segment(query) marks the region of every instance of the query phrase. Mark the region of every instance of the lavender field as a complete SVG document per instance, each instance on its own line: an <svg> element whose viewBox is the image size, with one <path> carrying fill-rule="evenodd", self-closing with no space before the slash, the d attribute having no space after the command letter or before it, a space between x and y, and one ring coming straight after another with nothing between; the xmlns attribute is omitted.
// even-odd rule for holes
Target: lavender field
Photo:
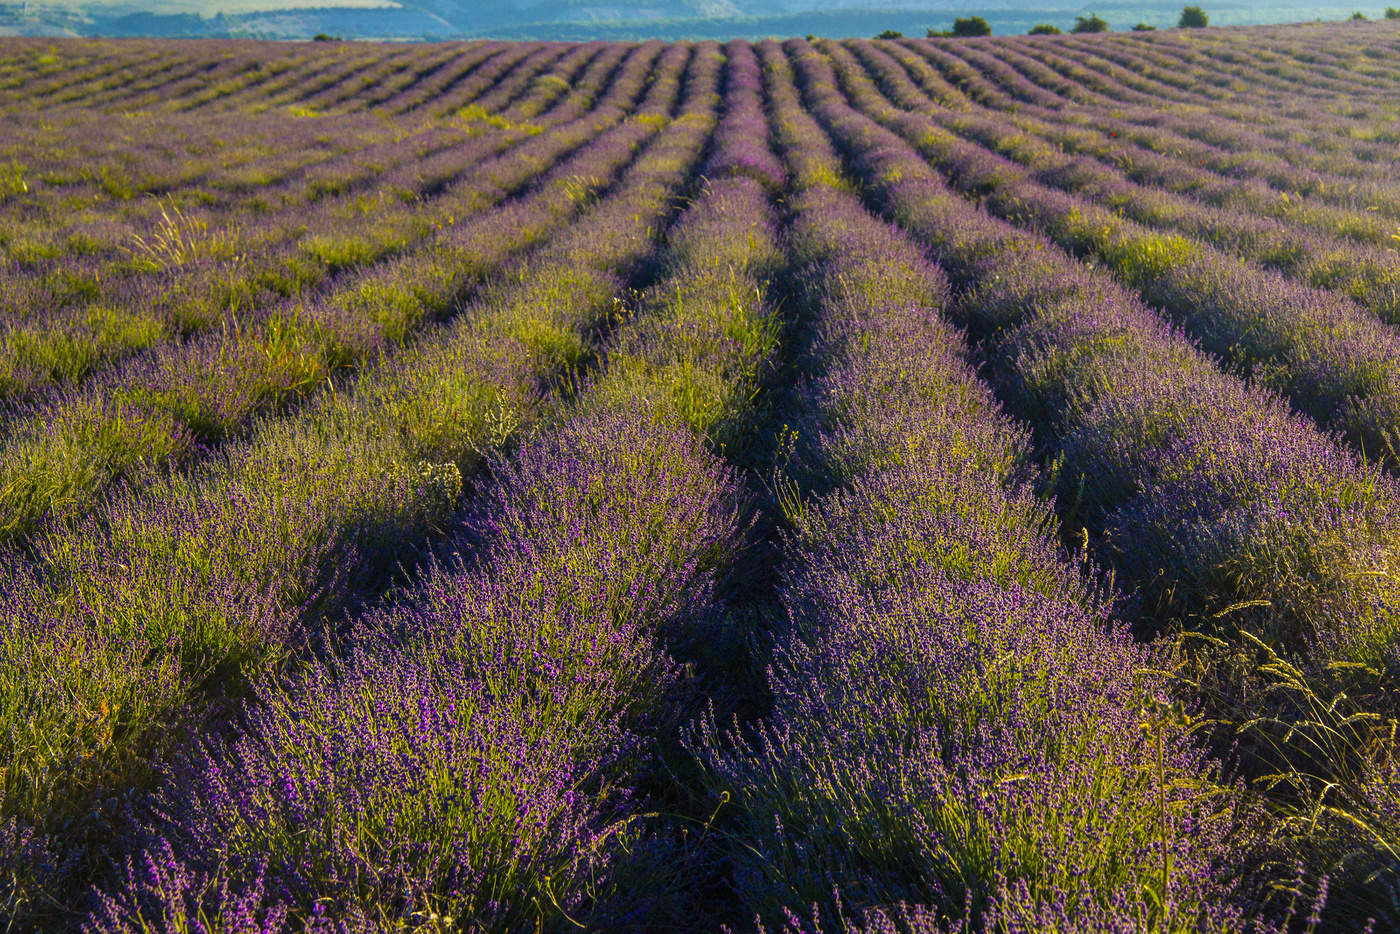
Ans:
<svg viewBox="0 0 1400 934"><path fill-rule="evenodd" d="M965 40L413 44L0 39L0 917L4 930L256 934L297 931L1278 932L1400 930L1400 24L1389 22Z"/></svg>

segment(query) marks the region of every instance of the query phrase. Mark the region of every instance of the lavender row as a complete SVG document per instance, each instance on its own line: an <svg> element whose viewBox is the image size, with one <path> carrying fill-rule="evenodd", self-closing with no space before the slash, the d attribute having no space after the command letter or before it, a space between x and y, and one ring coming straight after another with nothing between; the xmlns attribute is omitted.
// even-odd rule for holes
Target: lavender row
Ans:
<svg viewBox="0 0 1400 934"><path fill-rule="evenodd" d="M1106 277L1072 262L1045 240L989 218L949 192L904 141L841 104L828 62L801 47L792 48L818 116L831 127L866 180L901 224L926 241L967 294L953 311L981 336L999 391L1033 424L1060 461L1061 495L1075 521L1084 521L1092 548L1135 593L1134 615L1145 625L1177 625L1227 633L1242 630L1270 645L1317 685L1347 684L1349 709L1371 718L1394 703L1371 685L1367 669L1393 670L1399 593L1391 586L1392 541L1400 518L1400 489L1272 398L1218 372L1212 362ZM1271 748L1246 743L1242 766L1255 771L1311 770L1314 732L1298 728L1313 715L1295 698L1259 686L1259 673L1228 652L1212 662L1232 668L1211 705L1242 726L1254 716L1280 726ZM1384 813L1400 786L1383 777L1364 785L1352 777L1331 786L1340 799L1369 801L1370 814ZM1383 836L1363 840L1351 833L1357 864L1395 868ZM1300 816L1300 839L1310 846L1319 825ZM1364 872L1352 878L1352 897L1365 892ZM1316 875L1338 867L1320 859L1308 868Z"/></svg>
<svg viewBox="0 0 1400 934"><path fill-rule="evenodd" d="M933 922L961 917L986 930L1143 926L1176 931L1231 923L1228 882L1230 806L1213 793L1208 765L1178 724L1138 728L1150 693L1137 673L1153 661L1121 628L1109 627L1089 580L1060 556L1046 506L1025 487L1028 439L1005 418L969 363L960 338L938 315L949 294L946 279L897 232L866 215L844 184L828 143L784 87L784 69L772 50L775 121L801 185L794 210L794 259L809 269L804 293L814 312L814 357L819 367L803 395L808 474L832 473L841 488L796 510L782 583L790 626L771 672L775 711L753 738L705 736L715 793L733 794L741 822L733 835L736 883L743 903L765 926L841 930L849 917L874 925L898 915Z"/></svg>
<svg viewBox="0 0 1400 934"><path fill-rule="evenodd" d="M1089 197L1126 216L1151 226L1173 228L1310 282L1314 286L1344 292L1387 321L1400 316L1399 264L1393 250L1378 248L1394 244L1392 229L1367 212L1316 211L1299 204L1296 211L1276 191L1269 195L1236 181L1216 180L1217 200L1229 200L1232 210L1213 210L1164 194L1159 187L1197 192L1203 185L1200 174L1173 160L1158 156L1161 167L1150 174L1141 164L1155 152L1127 153L1117 146L1100 161L1065 155L1081 147L1085 133L1066 133L1048 124L1019 117L939 116L940 124L1030 168L1036 181ZM868 43L853 42L848 45L901 108L921 110L929 104L891 59ZM1109 160L1133 160L1135 180L1149 173L1153 189L1127 181ZM1337 242L1337 233L1373 244L1371 248ZM1276 213L1279 222L1239 214L1240 207L1248 207L1252 214ZM1024 129L1049 137L1049 143L1024 134ZM1293 229L1295 220L1317 232Z"/></svg>
<svg viewBox="0 0 1400 934"><path fill-rule="evenodd" d="M1271 141L1283 143L1300 155L1321 156L1323 150L1336 161L1364 174L1375 174L1375 153L1367 141L1351 138L1345 131L1370 108L1374 117L1382 116L1364 102L1367 94L1375 100L1376 86L1330 82L1315 69L1310 69L1304 81L1282 81L1259 68L1240 64L1250 53L1233 43L1219 45L1210 51L1189 52L1178 44L1166 55L1155 53L1151 41L1139 43L1077 43L1035 48L1037 61L1091 87L1106 99L1094 103L1120 107L1125 98L1134 98L1136 106L1159 110L1163 93L1170 97L1174 88L1186 88L1188 93L1176 92L1180 102L1198 108L1206 106ZM1354 104L1343 117L1316 105L1342 94L1351 95ZM1220 90L1235 92L1234 99L1218 107ZM1136 86L1130 89L1124 87L1129 80ZM1309 148L1299 150L1300 141ZM1019 50L1027 44L1015 43Z"/></svg>
<svg viewBox="0 0 1400 934"><path fill-rule="evenodd" d="M1108 210L1036 184L1014 163L960 139L925 116L892 111L865 78L854 74L855 63L845 58L841 67L842 80L864 100L864 106L911 141L963 191L980 195L989 210L1009 220L1032 225L1066 248L1102 260L1149 301L1165 308L1211 351L1217 353L1262 384L1283 392L1296 406L1339 431L1372 456L1385 455L1400 424L1400 337L1346 299L1294 283L1279 274L1259 270L1206 244L1176 235L1156 234ZM840 62L842 50L831 50Z"/></svg>
<svg viewBox="0 0 1400 934"><path fill-rule="evenodd" d="M324 388L327 379L386 349L408 342L415 333L455 309L477 283L514 253L537 242L559 226L629 158L633 146L656 130L654 124L633 120L605 132L555 167L527 196L501 205L507 191L490 189L492 172L482 172L473 186L448 198L467 217L446 227L425 248L342 283L314 303L277 308L201 339L163 348L95 380L77 392L61 395L10 422L8 435L0 445L0 474L6 478L2 506L4 535L27 535L39 524L82 512L113 483L143 479L176 464L207 455L207 447L235 434L257 413L286 407ZM522 182L535 172L529 159L514 164ZM591 136L597 129L586 121L574 135Z"/></svg>
<svg viewBox="0 0 1400 934"><path fill-rule="evenodd" d="M766 341L729 341L742 323L731 291L754 292L761 312L762 276L776 255L770 206L753 180L731 176L712 183L674 226L661 265L664 274L609 351L605 373L582 394L582 411L530 443L485 486L463 533L472 555L435 568L399 602L360 621L353 651L282 686L266 685L232 743L206 752L163 791L158 840L94 918L93 930L129 930L158 915L176 926L202 909L212 916L247 910L279 930L319 916L331 924L402 918L421 906L458 926L508 928L559 924L565 917L590 926L645 925L675 911L648 888L664 843L635 828L637 789L629 788L655 735L673 727L688 692L667 649L718 624L713 577L742 545L743 487L692 431L720 437L689 402L721 385L720 421L740 418L753 401L744 377L770 353ZM355 881L365 866L395 865L369 883ZM289 782L268 788L259 775L288 775ZM156 867L166 889L151 885L144 867ZM732 71L726 83L726 112L736 97ZM324 829L311 838L292 832L307 824Z"/></svg>
<svg viewBox="0 0 1400 934"><path fill-rule="evenodd" d="M1258 135L1241 130L1237 122L1213 115L1181 121L1157 109L1127 111L1096 108L1093 112L1095 126L1110 126L1126 138L1144 140L1143 124L1153 128L1146 138L1164 137L1162 144L1188 151L1191 158L1224 173L1256 175L1283 190L1308 193L1341 204L1394 203L1393 191L1387 199L1385 182L1375 191L1376 182L1336 173L1340 167L1333 154L1296 167L1287 160L1297 160L1301 151L1297 146L1277 147ZM948 72L983 103L998 109L1016 109L1017 101L991 86L981 73L951 55L941 46L913 42L905 44ZM1019 85L1022 95L1034 99L1044 94L1035 83L1022 79ZM1011 58L1009 50L998 48L1002 59ZM1210 126L1210 136L1203 137L1202 126ZM1232 145L1222 150L1220 143L1229 141ZM1359 167L1363 175L1374 171Z"/></svg>
<svg viewBox="0 0 1400 934"><path fill-rule="evenodd" d="M238 258L242 279L255 281L268 274L258 268L244 269L250 256L295 238L302 241L293 256L276 259L299 281L318 272L295 265L296 253L329 266L372 261L402 239L396 228L430 227L453 213L439 210L424 218L421 205L399 204L395 201L416 202L445 188L465 170L518 141L519 133L478 135L454 146L462 131L422 133L415 146L405 146L401 139L387 142L380 152L361 143L352 160L335 159L314 170L306 182L305 197L266 187L258 197L265 213L251 228L230 217L182 206L173 196L140 212L148 217L132 220L142 235L112 230L109 216L97 230L121 255L115 264L90 271L92 287L108 291L141 272L169 274L171 264L185 265L204 256ZM651 59L643 53L610 82L606 78L616 67L585 73L582 89L607 89L598 105L606 112L611 106L633 102ZM40 276L41 269L28 271L18 284L34 293L28 302L52 301L59 284ZM579 117L578 107L562 106L546 114L530 132L534 134ZM329 231L307 236L308 229L349 223L367 226L366 232L347 235ZM376 181L383 207L374 213L357 190ZM17 241L13 229L7 233L9 250L41 255L39 246ZM192 275L206 280L214 270L200 269ZM244 191L236 207L245 209L250 201ZM233 283L224 283L218 291L238 291ZM70 287L57 296L83 294ZM189 295L175 304L182 308L191 304ZM385 223L388 215L399 214L396 224ZM308 217L305 200L316 202ZM263 175L259 182L270 185L273 178ZM84 243L92 238L81 228Z"/></svg>
<svg viewBox="0 0 1400 934"><path fill-rule="evenodd" d="M1187 143L1194 139L1232 154L1242 167L1272 167L1274 172L1301 171L1337 179L1390 181L1378 159L1383 158L1373 142L1352 135L1363 116L1354 111L1338 116L1328 106L1339 92L1321 95L1315 87L1306 92L1294 86L1287 97L1277 100L1257 96L1260 75L1249 75L1251 90L1247 105L1211 109L1210 119L1185 121L1152 105L1133 109L1146 122L1173 128ZM1222 71L1221 54L1214 55L1199 69L1205 83L1237 83L1240 79ZM1376 113L1370 120L1385 123L1384 114ZM1195 109L1204 109L1205 100L1196 103ZM1181 70L1180 62L1168 67ZM1365 108L1358 99L1355 106Z"/></svg>
<svg viewBox="0 0 1400 934"><path fill-rule="evenodd" d="M245 442L230 446L187 477L175 475L36 540L37 565L31 573L10 562L1 689L29 724L25 735L45 737L45 742L9 747L3 813L56 855L47 861L21 850L11 860L23 880L56 898L77 894L72 877L99 867L102 835L118 833L121 805L110 796L142 783L187 726L198 727L219 697L235 695L250 675L267 669L327 620L376 593L457 508L463 479L478 471L485 457L529 429L541 409L540 386L562 377L583 358L590 334L612 313L621 284L615 275L642 264L712 123L717 58L701 46L691 59L680 118L659 128L634 165L597 205L491 289L448 329L319 399L297 418L260 422ZM655 100L675 100L678 82L663 76L652 88Z"/></svg>

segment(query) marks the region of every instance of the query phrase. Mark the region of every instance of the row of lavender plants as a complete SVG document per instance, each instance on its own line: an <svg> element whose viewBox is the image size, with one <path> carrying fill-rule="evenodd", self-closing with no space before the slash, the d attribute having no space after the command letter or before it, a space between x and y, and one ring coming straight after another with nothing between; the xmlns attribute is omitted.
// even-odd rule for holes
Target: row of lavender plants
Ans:
<svg viewBox="0 0 1400 934"><path fill-rule="evenodd" d="M464 554L429 569L419 584L357 623L333 657L285 683L266 681L230 743L207 749L172 777L157 802L156 840L117 890L102 897L92 930L179 930L193 919L253 918L267 930L321 923L496 928L685 926L679 904L657 896L671 852L639 808L647 759L695 697L675 657L722 623L714 579L743 547L744 487L710 448L741 439L778 332L763 293L780 256L768 198L735 154L753 143L743 116L755 82L741 49L728 60L725 104L701 194L670 231L657 282L611 342L602 373L582 389L576 406L491 472L455 538Z"/></svg>
<svg viewBox="0 0 1400 934"><path fill-rule="evenodd" d="M1385 197L1381 188L1371 187L1365 208L1355 204L1359 195L1340 186L1347 203L1335 204L1273 188L1264 180L1243 175L1239 166L1230 166L1230 174L1203 166L1206 159L1196 157L1189 144L1183 150L1180 138L1124 121L1120 115L1099 107L1067 113L1060 100L1042 106L1026 103L998 113L1017 128L1044 138L1067 153L1086 154L1137 183L1171 191L1204 203L1273 218L1323 235L1378 246L1388 246L1395 227L1376 210L1377 202L1396 203L1394 191ZM920 89L941 101L953 100L960 109L973 109L970 102L957 99L956 91L920 56L906 46L882 43L879 48L897 59ZM1080 171L1102 172L1090 163L1079 162ZM1119 202L1127 209L1135 204L1121 194ZM1344 275L1346 270L1335 265L1331 276ZM888 78L903 83L904 79L890 71ZM1010 58L1011 52L1001 48L1001 56ZM1271 231L1266 227L1254 236L1266 235ZM906 102L902 91L898 99L902 107ZM862 45L852 45L858 53Z"/></svg>
<svg viewBox="0 0 1400 934"><path fill-rule="evenodd" d="M1372 456L1386 455L1400 425L1400 336L1344 297L1313 289L1231 256L1209 243L1145 228L1104 207L1037 183L1017 164L964 139L943 127L935 113L899 112L888 104L842 46L829 49L840 65L841 80L883 124L895 127L942 171L959 190L979 196L993 214L1039 229L1066 249L1098 259L1155 305L1164 308L1210 351L1219 355L1262 384L1284 393L1297 407L1344 434Z"/></svg>
<svg viewBox="0 0 1400 934"><path fill-rule="evenodd" d="M774 712L758 727L701 733L697 752L707 764L713 793L732 799L725 829L737 894L764 927L798 930L935 930L1236 929L1241 922L1229 874L1241 852L1233 803L1212 780L1212 769L1179 720L1159 710L1156 650L1138 647L1121 624L1109 624L1096 584L1060 554L1049 505L1030 492L1029 437L1005 417L971 365L961 337L941 316L950 294L946 279L904 235L863 212L827 140L799 103L779 49L766 50L775 125L796 177L792 258L804 268L802 296L810 311L812 374L800 393L798 474L806 487L833 491L789 504L790 524L781 589L786 616L770 673Z"/></svg>
<svg viewBox="0 0 1400 934"><path fill-rule="evenodd" d="M1376 749L1354 750L1346 761L1315 761L1311 744L1321 729L1309 704L1274 681L1281 658L1317 690L1347 690L1337 702L1361 719L1394 712L1389 689L1377 680L1394 667L1397 600L1391 543L1400 519L1400 488L1265 392L1234 379L1104 273L1076 263L1043 237L994 219L949 190L905 140L844 102L831 60L802 42L788 47L809 103L888 214L929 245L962 292L952 314L977 335L1000 395L1037 429L1040 443L1055 457L1063 516L1085 526L1085 542L1135 598L1123 608L1144 629L1181 627L1227 637L1195 657L1208 671L1192 692L1228 727L1247 726L1233 755L1247 776L1289 774L1296 793L1318 775L1336 775L1336 809L1319 820L1288 823L1313 873L1336 872L1347 881L1342 906L1373 912L1382 906L1384 889L1366 876L1394 877L1393 846L1380 818L1393 811L1400 785L1364 766ZM1337 837L1355 861L1338 865L1326 858ZM879 102L856 91L855 104L881 114ZM1289 815L1289 794L1279 793L1272 803ZM1253 732L1264 722L1281 725L1277 731ZM1368 830L1354 831L1347 814Z"/></svg>
<svg viewBox="0 0 1400 934"><path fill-rule="evenodd" d="M75 882L101 866L102 847L119 838L124 802L176 742L239 694L250 675L276 665L327 621L380 591L455 512L464 480L480 470L484 458L525 432L543 410L542 388L562 380L585 359L592 337L614 311L620 275L641 269L712 124L719 55L704 46L681 53L690 58L684 81L662 72L649 90L657 119L633 122L647 133L617 135L594 151L597 169L640 155L600 200L496 281L448 326L404 353L390 356L290 418L266 420L193 471L160 480L36 537L32 567L17 556L6 564L3 694L26 730L10 733L2 811L21 844L8 857L23 883L17 898L45 908L34 888L70 907L84 892ZM520 217L502 211L495 229L482 226L482 241L500 239ZM680 95L680 116L664 117Z"/></svg>
<svg viewBox="0 0 1400 934"><path fill-rule="evenodd" d="M1087 115L1071 110L1065 114L1069 120L1089 118L1094 126L1110 128L1126 139L1169 146L1169 151L1179 150L1195 163L1232 175L1249 175L1261 178L1280 190L1311 195L1338 204L1374 205L1394 213L1394 197L1384 176L1377 187L1375 167L1329 154L1312 153L1295 141L1283 146L1243 128L1239 115L1232 118L1220 114L1218 107L1194 109L1203 112L1186 121L1159 107L1126 108L1119 103L1092 108ZM960 48L911 42L906 45L925 58L979 102L1005 111L1050 104L1055 98L1043 89L1047 69L1028 66L1009 49L998 43L995 58L989 55L979 61L985 68L1001 59L1021 65L1025 76L1008 69L992 69L989 77L952 53ZM1295 123L1292 132L1306 136L1319 119L1315 114L1311 121ZM1265 112L1271 122L1278 119L1278 107L1255 112L1251 118L1258 121ZM992 79L1000 76L1010 87L998 88Z"/></svg>
<svg viewBox="0 0 1400 934"><path fill-rule="evenodd" d="M639 101L644 73L638 70L615 86L598 114L587 114L476 166L476 172L438 197L436 210L455 221L438 229L427 247L350 277L311 302L294 300L245 316L206 337L163 347L13 420L0 452L0 475L5 475L4 526L9 535L29 533L40 522L80 511L117 480L141 480L166 466L208 454L204 447L237 433L257 412L285 406L324 387L327 379L389 347L403 344L436 319L453 312L470 294L471 287L512 255L560 226L604 184L636 143L654 132L664 104L665 79L652 84L652 97ZM678 47L655 74L674 80L685 52ZM527 193L511 201L507 196L523 187Z"/></svg>

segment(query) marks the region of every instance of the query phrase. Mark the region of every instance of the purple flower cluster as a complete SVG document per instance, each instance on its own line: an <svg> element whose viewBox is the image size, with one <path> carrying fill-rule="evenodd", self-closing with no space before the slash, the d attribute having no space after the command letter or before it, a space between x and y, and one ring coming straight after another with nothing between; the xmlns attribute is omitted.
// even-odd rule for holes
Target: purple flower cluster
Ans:
<svg viewBox="0 0 1400 934"><path fill-rule="evenodd" d="M715 135L713 148L703 173L710 178L727 176L746 175L752 177L772 193L783 189L785 181L784 169L766 142L768 134L767 124L762 105L760 68L751 43L735 40L725 45L726 64L725 75L725 111Z"/></svg>

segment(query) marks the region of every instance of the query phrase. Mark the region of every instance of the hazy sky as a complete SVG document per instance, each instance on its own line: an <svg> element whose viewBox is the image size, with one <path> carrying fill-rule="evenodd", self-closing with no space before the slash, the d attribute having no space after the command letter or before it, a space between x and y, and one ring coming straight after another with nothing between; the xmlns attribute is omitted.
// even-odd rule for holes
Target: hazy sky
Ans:
<svg viewBox="0 0 1400 934"><path fill-rule="evenodd" d="M319 8L342 7L365 8L398 7L398 3L391 0L220 0L216 2L197 0L27 0L30 7L60 7L68 9L105 10L137 9L162 14L195 13L210 17L219 12L231 14L271 10L315 7Z"/></svg>

